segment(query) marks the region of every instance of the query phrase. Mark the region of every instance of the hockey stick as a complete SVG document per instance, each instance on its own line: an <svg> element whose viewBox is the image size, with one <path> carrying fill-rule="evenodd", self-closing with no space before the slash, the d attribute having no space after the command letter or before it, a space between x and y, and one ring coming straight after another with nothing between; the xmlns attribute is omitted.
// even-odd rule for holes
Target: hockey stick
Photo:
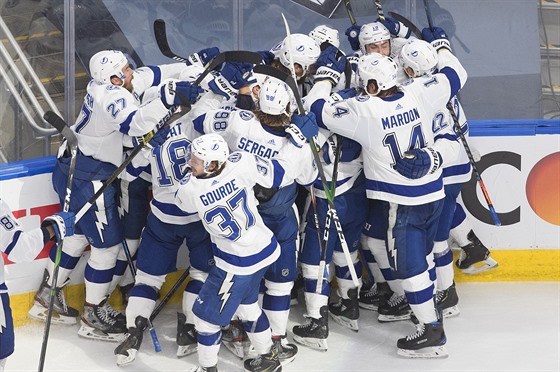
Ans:
<svg viewBox="0 0 560 372"><path fill-rule="evenodd" d="M43 116L45 120L58 130L66 140L71 152L71 156L66 191L63 206L63 211L68 212L69 210L74 171L76 163L78 141L73 131L67 125L64 120L52 111L47 111ZM64 239L63 237L58 244L56 250L56 255L54 265L52 283L50 293L50 297L41 349L38 371L41 372L43 371L49 334L53 311L54 301L56 294L56 288Z"/></svg>
<svg viewBox="0 0 560 372"><path fill-rule="evenodd" d="M378 16L380 19L380 20L384 21L385 19L384 13L382 7L381 0L374 0L374 2L378 15Z"/></svg>
<svg viewBox="0 0 560 372"><path fill-rule="evenodd" d="M433 31L433 26L432 17L429 5L428 0L423 0L425 10L429 27L430 30Z"/></svg>
<svg viewBox="0 0 560 372"><path fill-rule="evenodd" d="M166 30L166 25L164 19L156 19L153 26L156 42L162 54L167 57L175 60L179 62L187 62L188 59L179 55L175 54L170 48L168 41ZM203 45L208 44L205 42L188 35L183 35L187 38Z"/></svg>
<svg viewBox="0 0 560 372"><path fill-rule="evenodd" d="M403 24L411 30L418 39L423 39L422 36L420 29L410 21L410 20L403 16L394 12L389 11L391 12L388 12L390 16Z"/></svg>
<svg viewBox="0 0 560 372"><path fill-rule="evenodd" d="M344 253L345 257L347 260L350 272L354 284L357 288L359 284L357 275L354 268L348 247L341 226L336 210L333 199L335 198L331 193L326 182L326 178L320 160L314 140L309 142L314 159L316 163L330 209L332 209L332 217L335 223ZM293 92L298 107L299 115L306 115L295 79L295 69L293 63L293 57L291 54L291 35L288 23L284 15L282 14L286 30L288 47L288 58L290 62L290 68L292 75L292 77L284 73L285 78L280 80L284 80Z"/></svg>
<svg viewBox="0 0 560 372"><path fill-rule="evenodd" d="M492 217L496 226L500 226L501 222L498 217L487 190L483 181L481 175L478 170L473 156L464 133L463 132L451 101L446 104L446 106L450 113L454 122L455 128L461 140L473 169L473 170L485 199Z"/></svg>
<svg viewBox="0 0 560 372"><path fill-rule="evenodd" d="M353 26L357 24L351 5L350 0L344 0L344 5L348 14L350 21Z"/></svg>
<svg viewBox="0 0 560 372"><path fill-rule="evenodd" d="M156 317L161 311L166 304L189 275L189 268L187 268L179 278L173 286L160 302L156 307L152 313L150 317L150 321L153 321Z"/></svg>
<svg viewBox="0 0 560 372"><path fill-rule="evenodd" d="M136 269L133 262L132 256L129 249L126 239L123 239L122 244L127 260L128 265L130 270L134 277L136 276ZM155 351L157 352L161 352L161 346L159 341L154 327L150 318L147 321L149 332L151 336Z"/></svg>

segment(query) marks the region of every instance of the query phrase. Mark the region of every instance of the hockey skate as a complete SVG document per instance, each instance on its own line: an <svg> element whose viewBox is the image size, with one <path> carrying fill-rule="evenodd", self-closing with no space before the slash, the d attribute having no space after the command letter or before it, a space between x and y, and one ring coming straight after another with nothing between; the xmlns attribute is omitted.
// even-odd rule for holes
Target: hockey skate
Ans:
<svg viewBox="0 0 560 372"><path fill-rule="evenodd" d="M126 326L126 316L122 313L118 311L111 306L108 301L105 301L105 304L103 305L104 311L108 313L110 317L111 317L117 321L117 323L122 324L125 328Z"/></svg>
<svg viewBox="0 0 560 372"><path fill-rule="evenodd" d="M249 355L252 349L252 346L247 334L238 320L232 320L228 328L222 331L222 344L236 356L242 359Z"/></svg>
<svg viewBox="0 0 560 372"><path fill-rule="evenodd" d="M378 307L378 322L388 322L404 320L410 319L411 313L412 312L410 306L407 301L405 295L398 296L395 292L389 300Z"/></svg>
<svg viewBox="0 0 560 372"><path fill-rule="evenodd" d="M386 301L391 296L392 292L386 282L380 283L375 283L367 290L360 290L360 296L358 302L359 307L373 311L377 311L380 304Z"/></svg>
<svg viewBox="0 0 560 372"><path fill-rule="evenodd" d="M113 351L117 358L117 362L116 362L118 366L123 366L131 363L135 360L137 352L139 349L143 339L143 333L147 326L147 319L138 315L135 320L135 327L131 327L128 331L123 342Z"/></svg>
<svg viewBox="0 0 560 372"><path fill-rule="evenodd" d="M398 350L397 353L402 356L410 358L443 358L448 356L447 350L444 346L446 342L446 337L444 331L442 321L437 321L429 324L418 324L417 329L415 333L404 338L399 339L397 343Z"/></svg>
<svg viewBox="0 0 560 372"><path fill-rule="evenodd" d="M81 326L78 332L79 336L86 338L115 342L120 342L124 340L124 336L127 331L126 325L120 323L110 315L105 306L107 299L105 299L98 305L92 305L87 303L84 307L84 312L81 318Z"/></svg>
<svg viewBox="0 0 560 372"><path fill-rule="evenodd" d="M62 286L56 288L54 297L53 310L51 321L55 323L72 325L77 323L77 319L79 315L78 310L71 307L66 304L64 293L62 289L69 281L69 279L67 279ZM28 312L28 317L35 319L45 321L47 317L48 307L51 300L51 287L47 284L49 277L48 271L45 269L42 283L34 297L34 305Z"/></svg>
<svg viewBox="0 0 560 372"><path fill-rule="evenodd" d="M189 372L218 372L217 366L207 367L198 366L190 370Z"/></svg>
<svg viewBox="0 0 560 372"><path fill-rule="evenodd" d="M291 343L288 343L286 335L281 336L272 336L273 344L277 347L278 353L278 357L282 366L284 366L294 360L297 353L298 349L296 345Z"/></svg>
<svg viewBox="0 0 560 372"><path fill-rule="evenodd" d="M466 237L472 242L465 246L461 247L461 249L458 260L456 262L456 266L466 274L477 274L497 267L498 263L494 259L490 257L490 251L485 247L472 230L471 230Z"/></svg>
<svg viewBox="0 0 560 372"><path fill-rule="evenodd" d="M245 360L244 365L245 371L250 372L278 372L282 370L282 366L279 360L278 355L278 346L274 343L269 353L257 355L257 358L252 358Z"/></svg>
<svg viewBox="0 0 560 372"><path fill-rule="evenodd" d="M457 305L459 300L454 282L448 289L441 291L437 291L435 298L436 302L436 308L442 312L443 318L447 318L457 316L461 313ZM419 324L419 321L413 312L410 317L411 321L415 324Z"/></svg>
<svg viewBox="0 0 560 372"><path fill-rule="evenodd" d="M198 351L197 337L197 333L195 329L193 324L186 323L186 315L182 313L177 313L178 320L177 329L177 336L176 340L178 347L176 356L180 358L194 353Z"/></svg>
<svg viewBox="0 0 560 372"><path fill-rule="evenodd" d="M329 333L328 322L328 306L323 306L320 310L321 318L318 319L307 317L307 321L305 324L293 327L293 337L294 341L302 345L321 351L327 351L328 347L327 342L327 338Z"/></svg>
<svg viewBox="0 0 560 372"><path fill-rule="evenodd" d="M354 331L359 331L358 319L359 317L359 308L357 294L358 296L358 288L350 288L347 293L349 298L348 299L340 298L338 302L329 304L329 312L331 316L335 321L341 325Z"/></svg>

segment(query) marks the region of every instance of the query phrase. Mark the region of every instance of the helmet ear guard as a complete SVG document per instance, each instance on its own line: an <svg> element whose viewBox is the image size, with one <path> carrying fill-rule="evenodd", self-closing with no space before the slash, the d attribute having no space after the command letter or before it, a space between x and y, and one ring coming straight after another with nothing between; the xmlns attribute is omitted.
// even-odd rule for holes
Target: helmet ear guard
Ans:
<svg viewBox="0 0 560 372"><path fill-rule="evenodd" d="M376 95L380 92L391 88L397 85L397 79L398 67L395 61L390 57L384 56L378 53L372 53L361 57L358 63L358 72L359 86L363 88L367 93L367 86L370 80L375 80L378 90L374 95Z"/></svg>
<svg viewBox="0 0 560 372"><path fill-rule="evenodd" d="M105 50L97 53L91 57L89 64L90 73L93 80L99 84L112 84L111 81L112 76L116 76L123 80L127 77L122 72L123 68L129 64L127 57L121 51L113 50Z"/></svg>

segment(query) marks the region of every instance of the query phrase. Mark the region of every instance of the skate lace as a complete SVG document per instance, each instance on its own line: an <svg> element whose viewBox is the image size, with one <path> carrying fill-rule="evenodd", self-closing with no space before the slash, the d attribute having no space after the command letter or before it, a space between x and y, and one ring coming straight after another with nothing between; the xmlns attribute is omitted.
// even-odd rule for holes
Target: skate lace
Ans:
<svg viewBox="0 0 560 372"><path fill-rule="evenodd" d="M107 324L111 325L115 325L116 321L107 310L105 306L98 306L97 309L96 314L98 318Z"/></svg>
<svg viewBox="0 0 560 372"><path fill-rule="evenodd" d="M421 337L424 334L425 330L425 325L421 323L417 325L417 329L415 333L411 335L406 336L406 340L409 341L411 341Z"/></svg>
<svg viewBox="0 0 560 372"><path fill-rule="evenodd" d="M395 307L401 303L402 302L403 302L405 297L404 296L400 296L396 294L393 294L389 300L388 303L391 307Z"/></svg>
<svg viewBox="0 0 560 372"><path fill-rule="evenodd" d="M107 314L113 318L115 318L122 314L116 310L107 302L103 307Z"/></svg>
<svg viewBox="0 0 560 372"><path fill-rule="evenodd" d="M307 316L305 316L306 320L306 322L302 325L298 326L301 327L303 329L311 329L315 328L315 325L314 318Z"/></svg>
<svg viewBox="0 0 560 372"><path fill-rule="evenodd" d="M370 298L368 297L374 297L378 294L377 285L378 284L374 284L369 290L369 291L364 294L364 297Z"/></svg>
<svg viewBox="0 0 560 372"><path fill-rule="evenodd" d="M437 291L436 296L436 303L440 304L439 303L447 296L447 291Z"/></svg>
<svg viewBox="0 0 560 372"><path fill-rule="evenodd" d="M68 310L68 307L65 300L64 293L62 292L62 288L56 288L56 296L61 307L64 311L65 312L69 311Z"/></svg>

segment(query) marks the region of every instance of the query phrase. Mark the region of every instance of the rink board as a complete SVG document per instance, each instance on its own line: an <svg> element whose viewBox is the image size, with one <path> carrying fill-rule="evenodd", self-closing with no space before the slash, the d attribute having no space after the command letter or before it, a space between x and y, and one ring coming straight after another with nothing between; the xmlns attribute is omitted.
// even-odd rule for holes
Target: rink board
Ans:
<svg viewBox="0 0 560 372"><path fill-rule="evenodd" d="M474 178L464 187L461 199L479 237L492 250L492 255L499 263L499 268L473 277L456 272L456 281L560 281L560 121L542 121L472 122L469 143L481 156L478 167L496 210L502 222L502 226L494 226L483 196ZM37 227L43 218L59 210L58 200L52 186L51 174L55 161L54 156L0 165L0 197L5 200L26 229ZM21 322L33 301L33 292L39 286L47 260L48 244L34 262L16 264L5 261L6 280L11 296L16 324ZM67 290L70 304L80 309L84 299L83 272L87 257L83 257L71 277L71 285ZM173 284L181 273L177 272L169 276L163 292ZM177 268L185 268L186 253L182 248L178 262ZM112 302L118 306L121 299L113 295ZM177 301L181 296L175 295L172 302Z"/></svg>

